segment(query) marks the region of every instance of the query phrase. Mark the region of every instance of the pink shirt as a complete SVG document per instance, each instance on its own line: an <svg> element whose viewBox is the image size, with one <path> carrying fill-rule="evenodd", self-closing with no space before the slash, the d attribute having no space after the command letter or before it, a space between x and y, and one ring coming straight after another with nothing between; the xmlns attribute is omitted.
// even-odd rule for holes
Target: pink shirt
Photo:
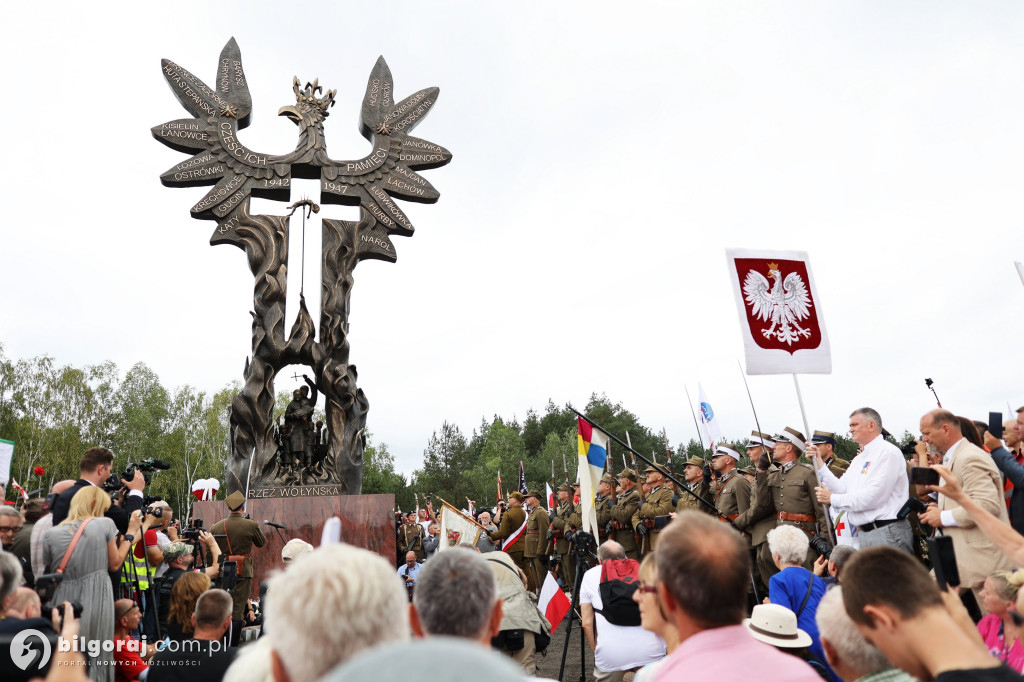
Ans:
<svg viewBox="0 0 1024 682"><path fill-rule="evenodd" d="M1016 672L1020 673L1024 667L1024 650L1019 640L1015 639L1012 645L1007 648L1003 634L1003 621L998 615L988 614L979 621L977 627L986 645L993 656L1002 661Z"/></svg>
<svg viewBox="0 0 1024 682"><path fill-rule="evenodd" d="M794 656L780 651L769 645L754 639L743 625L735 625L701 631L682 642L657 670L656 682L711 680L724 682L821 682L821 677L806 663Z"/></svg>

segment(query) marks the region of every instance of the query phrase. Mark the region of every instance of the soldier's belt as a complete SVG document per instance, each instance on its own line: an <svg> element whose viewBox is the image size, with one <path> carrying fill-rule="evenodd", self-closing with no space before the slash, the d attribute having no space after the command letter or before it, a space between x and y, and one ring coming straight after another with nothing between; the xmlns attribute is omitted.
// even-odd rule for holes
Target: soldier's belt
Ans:
<svg viewBox="0 0 1024 682"><path fill-rule="evenodd" d="M671 517L667 515L657 517L654 519L644 519L644 525L649 529L660 529L666 527L671 520Z"/></svg>
<svg viewBox="0 0 1024 682"><path fill-rule="evenodd" d="M564 531L558 530L554 530L552 531L553 535L553 538L557 540L562 538L564 534Z"/></svg>
<svg viewBox="0 0 1024 682"><path fill-rule="evenodd" d="M726 515L722 515L718 518L724 522L727 520L730 521L734 521L739 515L737 512L736 514Z"/></svg>
<svg viewBox="0 0 1024 682"><path fill-rule="evenodd" d="M541 531L537 530L526 530L526 534L537 534Z"/></svg>
<svg viewBox="0 0 1024 682"><path fill-rule="evenodd" d="M812 523L816 521L815 515L811 514L800 514L784 512L779 512L777 516L778 520L795 522L806 523Z"/></svg>

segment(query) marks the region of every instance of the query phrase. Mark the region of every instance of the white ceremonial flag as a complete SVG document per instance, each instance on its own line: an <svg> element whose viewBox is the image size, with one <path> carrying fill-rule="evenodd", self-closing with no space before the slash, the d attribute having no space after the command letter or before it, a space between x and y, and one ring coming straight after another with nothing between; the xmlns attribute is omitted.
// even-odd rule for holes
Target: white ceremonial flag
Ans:
<svg viewBox="0 0 1024 682"><path fill-rule="evenodd" d="M442 500L440 531L440 540L438 544L438 552L457 545L465 545L474 548L484 528L469 517L465 515L448 503Z"/></svg>
<svg viewBox="0 0 1024 682"><path fill-rule="evenodd" d="M719 422L708 398L701 384L699 384L700 420L703 438L707 441L706 446L713 450L722 442L722 430Z"/></svg>
<svg viewBox="0 0 1024 682"><path fill-rule="evenodd" d="M14 442L2 439L0 439L0 485L6 485L9 481L11 463L13 458Z"/></svg>
<svg viewBox="0 0 1024 682"><path fill-rule="evenodd" d="M747 374L770 374L831 373L831 358L826 327L807 252L727 249L728 272L736 298L745 353Z"/></svg>

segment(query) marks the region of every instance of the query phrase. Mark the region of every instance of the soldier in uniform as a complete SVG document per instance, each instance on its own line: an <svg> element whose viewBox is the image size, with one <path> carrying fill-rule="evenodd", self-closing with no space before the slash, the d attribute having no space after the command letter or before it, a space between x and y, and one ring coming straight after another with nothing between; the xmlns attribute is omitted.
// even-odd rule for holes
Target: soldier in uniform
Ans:
<svg viewBox="0 0 1024 682"><path fill-rule="evenodd" d="M615 480L610 473L605 473L600 480L595 498L597 525L597 541L599 545L610 538L612 520L612 508L614 504L614 494Z"/></svg>
<svg viewBox="0 0 1024 682"><path fill-rule="evenodd" d="M240 491L235 491L225 499L229 512L228 517L214 524L210 530L225 557L225 561L236 562L237 577L235 586L231 593L233 602L231 641L236 647L240 639L244 612L250 595L253 572L253 563L250 555L253 547L262 547L267 543L259 524L255 521L244 518L242 510L246 502L245 496Z"/></svg>
<svg viewBox="0 0 1024 682"><path fill-rule="evenodd" d="M519 490L508 493L508 507L501 518L499 529L495 532L488 533L489 538L501 547L502 551L506 553L527 577L528 583L527 590L535 591L535 582L532 575L532 569L524 558L526 542L527 518L526 512L523 508L524 496Z"/></svg>
<svg viewBox="0 0 1024 682"><path fill-rule="evenodd" d="M422 563L425 559L425 552L423 541L425 534L424 527L417 521L417 515L415 511L410 511L405 516L403 525L400 527L398 535L398 545L403 557L410 551L415 553L417 562Z"/></svg>
<svg viewBox="0 0 1024 682"><path fill-rule="evenodd" d="M734 522L737 527L750 533L753 561L759 581L758 590L761 595L767 595L768 576L762 576L763 566L774 566L767 542L767 533L777 525L777 518L766 505L761 505L756 483L757 467L748 467L750 478L752 485L749 509L737 517ZM746 446L746 454L755 464L759 461L771 468L768 451L774 447L774 441L771 436L757 431L752 431Z"/></svg>
<svg viewBox="0 0 1024 682"><path fill-rule="evenodd" d="M664 486L664 473L659 467L649 466L645 469L646 485L650 487L645 500L641 504L631 520L632 526L638 534L649 538L649 546L646 551L651 552L655 550L657 537L672 518L668 515L674 511L671 490Z"/></svg>
<svg viewBox="0 0 1024 682"><path fill-rule="evenodd" d="M759 460L755 487L758 505L762 512L776 516L777 524L795 525L810 536L817 534L828 542L826 512L816 498L817 478L812 465L800 462L799 457L806 447L803 434L788 426L781 434L775 437L774 460L778 468L775 472L768 473L763 456ZM770 566L759 558L758 564L762 579L767 582L778 570L772 561ZM811 546L808 551L804 566L810 571L818 554Z"/></svg>
<svg viewBox="0 0 1024 682"><path fill-rule="evenodd" d="M836 456L835 453L836 439L834 433L816 430L811 440L812 444L816 445L827 467L838 479L848 470L849 462Z"/></svg>
<svg viewBox="0 0 1024 682"><path fill-rule="evenodd" d="M568 587L574 584L575 576L575 559L571 553L569 543L564 534L571 531L570 518L574 512L574 507L571 499L573 488L567 483L563 483L557 490L558 505L552 518L550 528L555 544L555 550L560 556L562 572L563 584Z"/></svg>
<svg viewBox="0 0 1024 682"><path fill-rule="evenodd" d="M534 586L538 589L542 586L546 575L544 552L546 543L545 538L549 525L549 517L547 512L539 502L544 497L539 491L530 491L525 500L528 516L524 553L524 559L530 566L531 570L527 573L528 578L532 574Z"/></svg>
<svg viewBox="0 0 1024 682"><path fill-rule="evenodd" d="M613 539L624 547L628 559L640 560L640 553L632 525L632 519L640 504L640 496L636 488L636 475L633 470L626 468L617 475L617 477L621 490L611 511L612 517Z"/></svg>
<svg viewBox="0 0 1024 682"><path fill-rule="evenodd" d="M714 490L714 502L719 513L731 521L735 521L741 513L748 511L750 505L751 487L749 483L737 470L737 465L741 455L735 448L725 445L720 445L716 448L712 461L712 466L718 475Z"/></svg>
<svg viewBox="0 0 1024 682"><path fill-rule="evenodd" d="M692 456L684 465L683 469L684 485L699 497L711 502L710 495L710 487L711 477L708 469L705 476L705 462L700 456ZM712 513L708 506L692 495L682 490L681 495L675 507L676 513L688 510L694 510Z"/></svg>

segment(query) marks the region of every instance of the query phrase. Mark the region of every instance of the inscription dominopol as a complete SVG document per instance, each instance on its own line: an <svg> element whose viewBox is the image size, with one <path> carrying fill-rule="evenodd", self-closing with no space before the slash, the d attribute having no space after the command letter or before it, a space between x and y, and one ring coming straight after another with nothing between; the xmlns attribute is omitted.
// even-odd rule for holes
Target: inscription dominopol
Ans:
<svg viewBox="0 0 1024 682"><path fill-rule="evenodd" d="M194 218L216 221L211 244L230 244L245 250L254 280L252 354L245 362L243 389L231 399L230 450L225 491L248 490L250 497L328 496L360 493L368 400L357 384L356 366L349 361L348 323L353 271L360 260L397 260L391 236L413 234L413 224L394 199L433 203L440 197L435 188L415 171L446 165L452 153L440 146L408 134L430 112L440 90L426 87L395 103L392 73L381 56L371 70L360 112L359 129L372 146L369 155L353 160L334 160L327 156L323 122L334 105L336 90L325 91L316 80L303 86L293 78L294 103L280 108L278 113L296 123L299 140L294 150L280 155L258 152L244 145L237 134L250 124L252 104L238 46L233 38L222 49L215 74L215 90L171 60L162 60L161 69L177 100L194 118L176 119L151 128L152 136L173 149L193 155L160 176L165 186L214 186L190 209ZM273 200L288 201L292 176L315 179L319 175L324 201L360 205L360 221L322 219L321 308L318 331L301 296L298 316L285 334L289 215L250 215L250 200L254 191ZM276 373L289 364L304 364L313 370L310 386L325 399L326 425L304 425L317 445L307 458L282 457L283 432L273 422Z"/></svg>

